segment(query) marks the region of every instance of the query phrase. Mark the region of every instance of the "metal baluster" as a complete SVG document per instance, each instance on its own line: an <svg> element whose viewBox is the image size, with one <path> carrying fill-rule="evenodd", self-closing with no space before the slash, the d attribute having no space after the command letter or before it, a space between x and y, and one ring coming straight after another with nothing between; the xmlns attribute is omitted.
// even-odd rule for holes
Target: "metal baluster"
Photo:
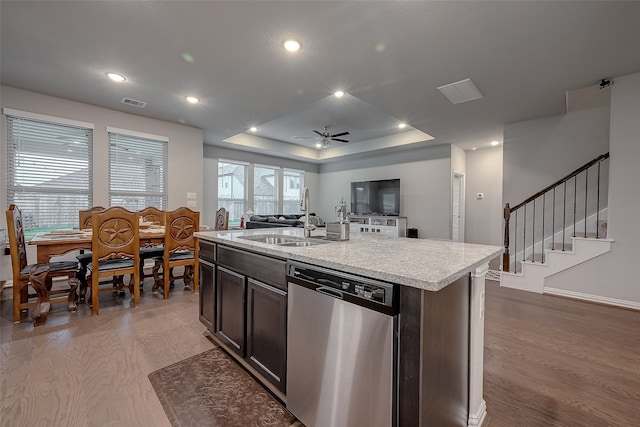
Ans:
<svg viewBox="0 0 640 427"><path fill-rule="evenodd" d="M587 235L587 204L588 194L587 190L588 186L588 168L585 172L585 201L584 222L584 236L586 239Z"/></svg>
<svg viewBox="0 0 640 427"><path fill-rule="evenodd" d="M555 205L556 191L556 187L554 187L553 190L552 214L552 250L555 250Z"/></svg>
<svg viewBox="0 0 640 427"><path fill-rule="evenodd" d="M525 203L524 208L524 213L523 232L523 256L522 260L523 264L526 258L526 229L527 223L526 219L527 215L527 206Z"/></svg>
<svg viewBox="0 0 640 427"><path fill-rule="evenodd" d="M574 189L573 200L574 198L573 205L573 237L576 237L576 219L577 189L577 174L574 178Z"/></svg>
<svg viewBox="0 0 640 427"><path fill-rule="evenodd" d="M564 197L563 206L563 218L562 237L562 251L565 251L565 240L566 220L566 181L564 181L564 190L563 199Z"/></svg>
<svg viewBox="0 0 640 427"><path fill-rule="evenodd" d="M518 272L518 260L517 262L518 256L518 211L516 211L516 220L515 227L513 230L513 235L515 236L513 244L513 272L516 273ZM508 261L511 262L511 260Z"/></svg>
<svg viewBox="0 0 640 427"><path fill-rule="evenodd" d="M535 212L536 212L535 205L535 198L533 201L532 227L532 262L535 262L535 221L536 217Z"/></svg>
<svg viewBox="0 0 640 427"><path fill-rule="evenodd" d="M597 191L596 222L596 238L599 238L599 205L600 185L600 168L601 162L598 162L598 166L597 185Z"/></svg>
<svg viewBox="0 0 640 427"><path fill-rule="evenodd" d="M545 234L544 232L545 228L545 217L546 209L545 211L546 199L546 193L542 195L543 199L543 204L542 225L542 242L541 246L542 252L542 258L541 262L544 263L544 258L545 250L544 246Z"/></svg>

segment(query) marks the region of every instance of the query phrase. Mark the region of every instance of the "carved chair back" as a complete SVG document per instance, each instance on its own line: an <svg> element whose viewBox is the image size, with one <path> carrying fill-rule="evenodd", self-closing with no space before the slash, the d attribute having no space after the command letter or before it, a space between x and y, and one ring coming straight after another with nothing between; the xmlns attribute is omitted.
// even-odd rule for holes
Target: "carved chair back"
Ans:
<svg viewBox="0 0 640 427"><path fill-rule="evenodd" d="M92 214L94 211L97 212L104 210L105 208L101 206L95 206L91 208L86 210L79 210L79 229L92 229Z"/></svg>
<svg viewBox="0 0 640 427"><path fill-rule="evenodd" d="M216 211L214 230L228 230L229 213L224 207L222 207Z"/></svg>
<svg viewBox="0 0 640 427"><path fill-rule="evenodd" d="M199 231L199 217L200 213L192 210L186 207L182 207L172 211L166 212L165 229L165 256L178 251L195 251L197 247L197 240L193 233Z"/></svg>
<svg viewBox="0 0 640 427"><path fill-rule="evenodd" d="M14 281L19 277L20 273L27 265L27 261L26 244L24 236L23 221L21 211L15 204L11 204L6 213L7 232L9 241L11 259Z"/></svg>
<svg viewBox="0 0 640 427"><path fill-rule="evenodd" d="M92 243L93 263L110 259L119 258L129 258L133 259L137 258L139 251L139 216L138 212L131 212L124 208L120 207L113 207L99 212L92 212Z"/></svg>
<svg viewBox="0 0 640 427"><path fill-rule="evenodd" d="M151 206L139 211L139 216L142 221L150 223L156 225L165 226L165 218L164 211Z"/></svg>

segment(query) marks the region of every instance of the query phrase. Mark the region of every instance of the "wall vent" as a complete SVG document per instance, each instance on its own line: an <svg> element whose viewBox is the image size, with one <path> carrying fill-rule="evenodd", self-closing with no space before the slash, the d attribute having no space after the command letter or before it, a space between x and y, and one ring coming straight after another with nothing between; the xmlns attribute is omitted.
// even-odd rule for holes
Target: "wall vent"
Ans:
<svg viewBox="0 0 640 427"><path fill-rule="evenodd" d="M439 87L437 89L454 104L462 103L481 98L482 95L474 84L468 77L467 79Z"/></svg>
<svg viewBox="0 0 640 427"><path fill-rule="evenodd" d="M131 98L123 97L121 101L121 103L128 105L134 106L140 108L144 108L147 104L147 102L142 101L133 99Z"/></svg>

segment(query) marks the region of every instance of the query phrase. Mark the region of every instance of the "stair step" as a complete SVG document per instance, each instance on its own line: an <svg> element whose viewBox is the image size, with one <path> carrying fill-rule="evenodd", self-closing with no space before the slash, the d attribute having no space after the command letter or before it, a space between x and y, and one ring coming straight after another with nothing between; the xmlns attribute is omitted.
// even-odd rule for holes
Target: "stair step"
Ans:
<svg viewBox="0 0 640 427"><path fill-rule="evenodd" d="M559 251L572 251L573 249L573 244L571 243L566 243L565 241L564 248L562 242L555 242L553 246L548 249Z"/></svg>

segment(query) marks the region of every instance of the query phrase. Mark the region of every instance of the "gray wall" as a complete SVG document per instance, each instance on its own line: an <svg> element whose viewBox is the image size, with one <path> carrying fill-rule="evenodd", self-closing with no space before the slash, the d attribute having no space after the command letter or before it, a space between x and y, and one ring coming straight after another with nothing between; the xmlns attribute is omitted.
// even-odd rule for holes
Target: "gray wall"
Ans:
<svg viewBox="0 0 640 427"><path fill-rule="evenodd" d="M375 156L364 156L320 165L319 184L320 195L318 213L327 221L336 221L335 207L343 196L347 203L350 203L350 182L355 181L401 178L401 202L400 207L401 215L407 217L408 227L414 227L419 229L420 238L441 238L448 239L450 235L451 173L451 145L436 145L418 149Z"/></svg>
<svg viewBox="0 0 640 427"><path fill-rule="evenodd" d="M640 307L640 289L637 269L638 255L640 251L640 229L638 214L640 207L640 192L637 187L640 182L640 145L639 141L640 129L640 73L617 78L612 86L611 110L609 198L609 224L607 237L614 240L611 251L589 262L565 271L547 279L546 286L577 293L631 302Z"/></svg>
<svg viewBox="0 0 640 427"><path fill-rule="evenodd" d="M201 158L203 154L203 135L200 129L142 117L137 115L124 113L5 86L0 86L0 102L2 108L8 108L55 117L94 123L93 142L93 203L97 205L108 206L108 154L109 146L106 126L145 133L169 137L168 154L169 161L168 180L168 208L173 209L187 205L187 192L197 193L197 203L196 210L202 210L203 175ZM6 201L6 124L3 116L0 127L1 140L0 155L0 211L5 212L7 208ZM28 256L30 262L35 262L35 250L29 246ZM0 273L2 278L11 274L10 263L7 271L6 265ZM0 228L6 228L4 213L0 219ZM3 265L8 256L1 255Z"/></svg>
<svg viewBox="0 0 640 427"><path fill-rule="evenodd" d="M503 150L501 146L489 148L466 152L466 208L465 222L466 226L465 241L471 243L503 245L503 225L502 180ZM484 193L484 199L477 199L477 193Z"/></svg>
<svg viewBox="0 0 640 427"><path fill-rule="evenodd" d="M579 111L559 116L554 116L505 125L503 153L504 160L503 175L503 201L513 206L593 159L609 150L609 106Z"/></svg>

